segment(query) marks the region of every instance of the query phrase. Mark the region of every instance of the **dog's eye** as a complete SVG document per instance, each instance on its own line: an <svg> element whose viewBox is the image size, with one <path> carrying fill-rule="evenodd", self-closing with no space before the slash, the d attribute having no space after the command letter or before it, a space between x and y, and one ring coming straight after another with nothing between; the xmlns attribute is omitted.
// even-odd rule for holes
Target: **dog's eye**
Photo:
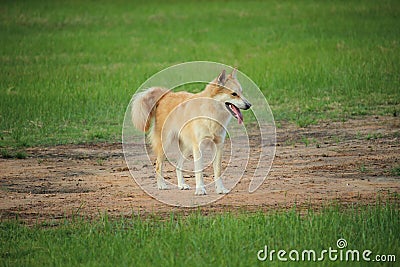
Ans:
<svg viewBox="0 0 400 267"><path fill-rule="evenodd" d="M234 96L237 96L237 93L233 93L230 95Z"/></svg>

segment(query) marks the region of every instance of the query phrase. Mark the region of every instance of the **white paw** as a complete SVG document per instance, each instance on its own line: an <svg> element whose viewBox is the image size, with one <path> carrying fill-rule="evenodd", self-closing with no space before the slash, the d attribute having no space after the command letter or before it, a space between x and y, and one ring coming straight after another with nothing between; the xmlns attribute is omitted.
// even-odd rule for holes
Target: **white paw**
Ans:
<svg viewBox="0 0 400 267"><path fill-rule="evenodd" d="M222 179L220 178L215 181L215 183L216 193L219 194L225 194L229 193L229 190L225 188L222 182Z"/></svg>
<svg viewBox="0 0 400 267"><path fill-rule="evenodd" d="M165 181L161 181L163 182L159 182L157 183L159 191L160 190L165 190L169 189L167 183L166 185Z"/></svg>
<svg viewBox="0 0 400 267"><path fill-rule="evenodd" d="M217 187L216 189L216 193L219 194L225 194L229 193L229 190L222 186L223 187Z"/></svg>
<svg viewBox="0 0 400 267"><path fill-rule="evenodd" d="M179 189L182 190L189 190L190 188L190 186L184 183L184 184L178 186Z"/></svg>
<svg viewBox="0 0 400 267"><path fill-rule="evenodd" d="M206 195L207 193L205 187L203 186L204 187L200 187L196 188L195 195Z"/></svg>

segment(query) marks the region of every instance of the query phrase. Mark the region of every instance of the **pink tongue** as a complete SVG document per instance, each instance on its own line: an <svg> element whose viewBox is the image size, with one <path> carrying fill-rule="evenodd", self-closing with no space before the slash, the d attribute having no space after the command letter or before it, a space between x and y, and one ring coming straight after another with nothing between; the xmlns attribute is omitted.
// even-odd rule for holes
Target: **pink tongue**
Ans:
<svg viewBox="0 0 400 267"><path fill-rule="evenodd" d="M240 125L243 121L243 117L242 114L238 108L236 106L232 105L231 104L231 108L236 115L237 115L238 122Z"/></svg>

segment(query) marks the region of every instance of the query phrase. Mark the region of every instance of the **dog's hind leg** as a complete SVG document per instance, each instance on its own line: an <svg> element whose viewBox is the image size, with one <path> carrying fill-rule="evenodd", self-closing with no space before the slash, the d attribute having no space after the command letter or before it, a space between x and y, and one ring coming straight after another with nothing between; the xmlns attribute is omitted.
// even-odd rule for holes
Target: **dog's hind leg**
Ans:
<svg viewBox="0 0 400 267"><path fill-rule="evenodd" d="M207 194L204 183L203 178L203 161L202 156L199 145L194 145L193 148L193 156L194 160L195 172L196 188L195 195L205 195Z"/></svg>
<svg viewBox="0 0 400 267"><path fill-rule="evenodd" d="M158 189L163 190L168 189L168 187L166 183L164 178L163 177L163 169L164 155L158 155L156 161L156 173L157 183Z"/></svg>
<svg viewBox="0 0 400 267"><path fill-rule="evenodd" d="M225 188L222 181L221 172L221 166L223 147L223 142L222 144L218 144L217 147L215 157L213 162L214 178L216 193L221 194L226 194L230 191L229 190Z"/></svg>
<svg viewBox="0 0 400 267"><path fill-rule="evenodd" d="M163 163L165 159L165 157L163 147L159 133L159 131L157 131L156 126L152 129L151 135L150 133L149 139L151 142L152 147L153 151L156 156L156 167L155 165L156 173L157 185L158 189L163 190L168 189L167 183L166 182L163 177Z"/></svg>
<svg viewBox="0 0 400 267"><path fill-rule="evenodd" d="M190 186L186 184L183 177L183 173L182 171L184 160L185 160L184 155L180 154L183 153L180 151L179 155L180 155L177 162L176 170L178 182L178 188L182 190L189 190L190 188Z"/></svg>
<svg viewBox="0 0 400 267"><path fill-rule="evenodd" d="M156 176L158 189L163 190L168 189L167 183L166 183L164 178L163 177L163 164L165 157L162 145L159 139L153 137L152 142L153 150L155 153L157 158L156 159Z"/></svg>

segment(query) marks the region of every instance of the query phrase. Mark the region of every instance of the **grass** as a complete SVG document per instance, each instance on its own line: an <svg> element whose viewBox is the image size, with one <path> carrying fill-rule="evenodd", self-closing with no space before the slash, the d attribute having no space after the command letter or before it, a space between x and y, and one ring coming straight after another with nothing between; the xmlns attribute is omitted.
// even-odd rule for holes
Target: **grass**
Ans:
<svg viewBox="0 0 400 267"><path fill-rule="evenodd" d="M391 170L391 174L394 176L400 176L400 165L397 166L392 168Z"/></svg>
<svg viewBox="0 0 400 267"><path fill-rule="evenodd" d="M27 156L26 152L19 150L14 151L10 152L10 151L6 149L2 149L0 152L0 158L8 159L12 158L21 159L25 159Z"/></svg>
<svg viewBox="0 0 400 267"><path fill-rule="evenodd" d="M186 217L174 214L165 219L136 216L129 218L111 219L106 216L91 221L83 218L67 219L56 225L50 223L27 226L16 220L1 222L0 227L1 244L0 249L1 265L6 266L217 266L254 266L260 264L256 253L267 245L270 249L290 251L294 249L299 251L314 250L319 256L322 249L337 249L336 241L343 237L349 245L342 251L355 250L363 251L367 249L372 251L371 260L377 255L395 255L398 261L400 254L400 215L398 203L393 202L374 206L357 205L347 208L331 205L318 212L309 211L302 215L294 209L288 212L275 212L250 214L242 212L235 215L227 213L217 215L205 216L195 212ZM325 261L313 264L320 266L338 266L345 263L356 266L365 266L365 261L356 262L330 261L326 254ZM281 263L275 256L272 262L268 259L264 264L275 266ZM290 262L295 265L309 266L311 261ZM367 264L373 266L373 261Z"/></svg>
<svg viewBox="0 0 400 267"><path fill-rule="evenodd" d="M119 141L125 109L137 87L154 73L173 64L196 60L209 60L237 66L259 85L271 106L277 120L290 120L303 127L323 119L345 119L352 116L373 114L392 115L399 113L400 92L399 88L400 58L399 48L400 32L400 5L398 1L334 1L324 2L308 0L298 1L178 1L98 1L94 2L45 0L41 1L1 1L0 21L0 147L18 147L70 143Z"/></svg>

